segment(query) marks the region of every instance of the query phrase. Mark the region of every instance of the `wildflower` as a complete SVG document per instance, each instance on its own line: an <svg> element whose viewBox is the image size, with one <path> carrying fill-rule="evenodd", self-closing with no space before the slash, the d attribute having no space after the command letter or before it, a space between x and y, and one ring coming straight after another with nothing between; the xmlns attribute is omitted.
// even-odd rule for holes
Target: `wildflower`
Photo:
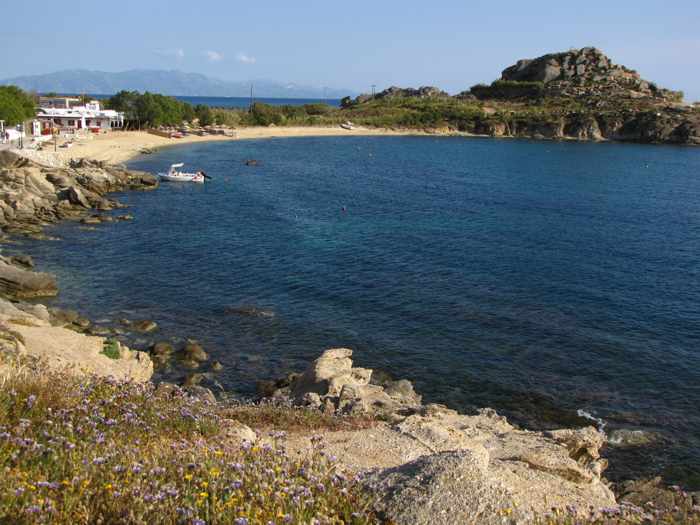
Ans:
<svg viewBox="0 0 700 525"><path fill-rule="evenodd" d="M32 394L26 399L26 405L27 409L31 409L34 405L36 401L37 398L36 395Z"/></svg>
<svg viewBox="0 0 700 525"><path fill-rule="evenodd" d="M184 475L184 479L187 481L191 481L193 479L193 475L188 473Z"/></svg>
<svg viewBox="0 0 700 525"><path fill-rule="evenodd" d="M200 492L198 495L199 498L203 499L207 498L209 494L206 492Z"/></svg>
<svg viewBox="0 0 700 525"><path fill-rule="evenodd" d="M40 507L36 505L34 505L27 507L25 510L26 513L37 513L41 511L41 507Z"/></svg>
<svg viewBox="0 0 700 525"><path fill-rule="evenodd" d="M247 518L243 517L239 517L234 520L234 525L249 525L249 522Z"/></svg>
<svg viewBox="0 0 700 525"><path fill-rule="evenodd" d="M93 464L96 465L100 465L105 463L106 461L107 460L103 457L98 457L93 459Z"/></svg>
<svg viewBox="0 0 700 525"><path fill-rule="evenodd" d="M192 525L206 525L206 521L203 520L199 518L196 518L191 521Z"/></svg>

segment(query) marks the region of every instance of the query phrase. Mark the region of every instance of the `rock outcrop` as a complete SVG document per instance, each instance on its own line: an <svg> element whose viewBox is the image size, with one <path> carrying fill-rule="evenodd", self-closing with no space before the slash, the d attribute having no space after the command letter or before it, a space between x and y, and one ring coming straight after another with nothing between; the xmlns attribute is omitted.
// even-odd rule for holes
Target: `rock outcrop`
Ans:
<svg viewBox="0 0 700 525"><path fill-rule="evenodd" d="M0 228L7 232L40 235L43 226L64 219L75 219L81 217L93 207L102 211L120 207L119 204L106 198L106 193L130 189L151 189L158 186L157 178L147 173L132 171L98 162L83 160L72 162L69 167L56 168L43 166L9 151L0 151Z"/></svg>
<svg viewBox="0 0 700 525"><path fill-rule="evenodd" d="M390 418L395 418L397 414L420 407L421 397L415 393L409 381L388 381L383 385L371 384L372 370L352 366L352 350L344 348L337 348L326 351L308 367L304 373L293 378L289 384L275 391L273 397L290 397L295 404L320 408L326 411L347 414L367 414Z"/></svg>
<svg viewBox="0 0 700 525"><path fill-rule="evenodd" d="M523 59L503 71L501 79L505 81L524 82L540 82L547 85L546 93L550 96L555 95L568 95L623 96L627 98L654 98L678 103L682 98L682 94L668 90L660 89L653 83L642 79L637 72L621 65L614 64L611 59L598 49L593 47L584 47L563 52L544 55L535 59Z"/></svg>
<svg viewBox="0 0 700 525"><path fill-rule="evenodd" d="M350 97L346 97L341 100L341 106L346 107L367 102L375 99L379 100L384 99L407 98L431 99L438 98L446 98L450 95L436 87L430 86L424 86L417 88L401 88L396 86L392 86L374 95L368 94L362 94L353 99Z"/></svg>
<svg viewBox="0 0 700 525"><path fill-rule="evenodd" d="M600 475L608 465L599 452L605 441L605 436L594 428L568 429L542 433L517 429L491 409L482 409L475 415L464 415L440 405L422 405L410 382L376 378L373 385L373 370L353 367L352 350L340 348L326 351L300 375L291 377L290 383L274 392L277 398L288 396L293 404L311 406L336 413L377 416L381 422L370 428L326 433L323 437L325 453L342 458L342 464L354 471L362 470L371 472L366 482L372 493L378 496L377 510L395 524L501 523L504 518L526 521L556 508L576 507L585 510L613 505L616 499ZM304 441L291 439L286 445L295 453L304 455Z"/></svg>
<svg viewBox="0 0 700 525"><path fill-rule="evenodd" d="M4 299L0 299L0 366L11 366L18 363L22 365L29 363L41 369L46 368L65 371L79 375L83 374L109 376L122 380L141 382L149 381L153 373L153 364L146 353L131 350L117 341L82 334L65 326L79 321L79 317L69 323L68 319L56 317L43 305L20 303L12 303Z"/></svg>

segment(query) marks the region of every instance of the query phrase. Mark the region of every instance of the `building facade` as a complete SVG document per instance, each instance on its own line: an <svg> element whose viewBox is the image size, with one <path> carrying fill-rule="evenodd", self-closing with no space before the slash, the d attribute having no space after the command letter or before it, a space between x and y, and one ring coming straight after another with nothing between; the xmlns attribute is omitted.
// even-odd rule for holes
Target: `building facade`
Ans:
<svg viewBox="0 0 700 525"><path fill-rule="evenodd" d="M39 128L41 136L56 133L67 135L83 130L96 133L105 132L115 129L121 129L124 124L124 114L113 110L101 109L99 101L94 100L82 106L64 107L40 107L37 111L36 119L40 124ZM66 105L70 105L68 98L63 97L66 101Z"/></svg>

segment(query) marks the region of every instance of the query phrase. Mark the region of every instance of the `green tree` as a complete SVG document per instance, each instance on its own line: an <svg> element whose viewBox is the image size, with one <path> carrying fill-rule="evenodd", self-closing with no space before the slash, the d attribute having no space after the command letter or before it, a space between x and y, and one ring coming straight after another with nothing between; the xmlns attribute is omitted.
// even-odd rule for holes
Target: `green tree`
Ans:
<svg viewBox="0 0 700 525"><path fill-rule="evenodd" d="M4 120L7 126L12 126L23 122L35 116L36 110L35 100L29 95L17 87L9 86L0 86L0 120Z"/></svg>
<svg viewBox="0 0 700 525"><path fill-rule="evenodd" d="M194 109L197 118L201 126L207 126L213 124L213 115L210 107L202 104L198 104Z"/></svg>

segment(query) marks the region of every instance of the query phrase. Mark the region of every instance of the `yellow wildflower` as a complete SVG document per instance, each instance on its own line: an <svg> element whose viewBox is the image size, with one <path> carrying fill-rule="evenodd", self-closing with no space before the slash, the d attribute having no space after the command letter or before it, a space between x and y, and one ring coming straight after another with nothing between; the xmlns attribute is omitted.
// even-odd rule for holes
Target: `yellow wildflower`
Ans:
<svg viewBox="0 0 700 525"><path fill-rule="evenodd" d="M185 474L184 479L187 481L191 481L193 477L193 475L191 474Z"/></svg>
<svg viewBox="0 0 700 525"><path fill-rule="evenodd" d="M198 497L203 499L208 497L208 493L206 492L200 492L198 495Z"/></svg>
<svg viewBox="0 0 700 525"><path fill-rule="evenodd" d="M201 487L203 488L207 488L208 486L208 482L204 481L203 480L200 484Z"/></svg>
<svg viewBox="0 0 700 525"><path fill-rule="evenodd" d="M104 486L105 489L108 490L112 490L113 486L111 483L106 483Z"/></svg>

